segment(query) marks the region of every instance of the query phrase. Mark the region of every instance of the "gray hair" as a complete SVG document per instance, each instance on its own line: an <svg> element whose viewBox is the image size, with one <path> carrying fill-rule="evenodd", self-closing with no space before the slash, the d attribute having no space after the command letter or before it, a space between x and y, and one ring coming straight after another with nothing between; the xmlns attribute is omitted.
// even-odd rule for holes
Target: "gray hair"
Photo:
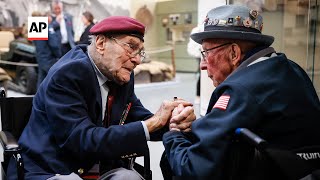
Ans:
<svg viewBox="0 0 320 180"><path fill-rule="evenodd" d="M63 4L61 0L52 0L52 6L57 5L58 5L62 8L61 9L63 8Z"/></svg>

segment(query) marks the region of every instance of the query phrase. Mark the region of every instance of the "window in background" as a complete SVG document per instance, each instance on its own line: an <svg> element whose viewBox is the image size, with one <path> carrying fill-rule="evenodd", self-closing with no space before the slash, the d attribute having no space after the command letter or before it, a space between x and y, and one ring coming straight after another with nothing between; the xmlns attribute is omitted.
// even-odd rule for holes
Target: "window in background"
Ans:
<svg viewBox="0 0 320 180"><path fill-rule="evenodd" d="M297 63L307 72L317 91L319 98L320 96L320 25L319 0L229 0L229 4L240 4L248 6L250 8L255 9L262 13L264 18L264 26L263 33L271 35L275 37L275 41L272 46L279 52L286 53L289 59L293 60Z"/></svg>

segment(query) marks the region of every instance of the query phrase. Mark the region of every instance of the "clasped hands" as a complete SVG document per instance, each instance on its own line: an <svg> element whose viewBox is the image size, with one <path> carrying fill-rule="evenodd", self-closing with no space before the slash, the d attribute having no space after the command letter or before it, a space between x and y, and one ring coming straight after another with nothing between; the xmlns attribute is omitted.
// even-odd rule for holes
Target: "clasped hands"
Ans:
<svg viewBox="0 0 320 180"><path fill-rule="evenodd" d="M187 132L191 131L191 126L192 122L196 119L196 117L194 113L194 109L193 106L185 106L182 104L180 104L176 107L175 107L172 113L171 118L169 122L169 127L170 131L180 131Z"/></svg>
<svg viewBox="0 0 320 180"><path fill-rule="evenodd" d="M172 101L167 100L163 101L159 109L158 110L152 117L145 121L147 127L149 131L149 132L153 132L165 126L169 125L169 129L171 130L187 132L191 130L191 126L192 122L196 119L196 117L194 113L194 109L192 105L192 103L185 101L186 100L176 98L175 100L170 100Z"/></svg>

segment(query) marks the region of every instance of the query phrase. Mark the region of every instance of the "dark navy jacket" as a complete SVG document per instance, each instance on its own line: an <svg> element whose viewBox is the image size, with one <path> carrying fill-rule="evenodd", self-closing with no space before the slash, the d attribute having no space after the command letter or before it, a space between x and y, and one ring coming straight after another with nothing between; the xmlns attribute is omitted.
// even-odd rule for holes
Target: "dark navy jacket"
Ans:
<svg viewBox="0 0 320 180"><path fill-rule="evenodd" d="M279 54L278 56L253 64L232 74L222 83L217 87L213 93L205 116L193 122L192 127L192 133L170 132L164 134L163 141L168 159L175 175L180 176L195 176L200 178L209 177L219 179L223 179L221 174L230 145L232 136L236 128L241 127L245 127L250 129L275 146L286 149L295 149L302 146L311 145L320 145L320 105L319 100L312 83L306 73L295 63L287 59L284 54ZM222 104L217 108L213 108L218 99L223 96L225 97L230 96L228 101L224 98L227 105L225 110Z"/></svg>
<svg viewBox="0 0 320 180"><path fill-rule="evenodd" d="M89 36L90 34L89 30L94 26L94 23L91 23L91 24L87 26L81 35L79 41L78 40L77 44L90 44L90 40Z"/></svg>
<svg viewBox="0 0 320 180"><path fill-rule="evenodd" d="M54 29L53 25L49 23L48 28L48 40L37 40L33 41L34 44L36 48L36 56L37 62L39 66L43 71L48 72L50 68L61 56L61 41L60 36Z"/></svg>
<svg viewBox="0 0 320 180"><path fill-rule="evenodd" d="M19 140L22 150L22 154L25 164L26 179L34 180L39 179L45 179L57 174L69 174L73 172L77 173L79 168L83 168L85 172L101 160L118 160L125 156L138 155L142 155L147 147L147 143L145 133L141 121L152 115L141 103L134 93L133 73L130 82L121 86L117 86L115 99L112 107L111 120L113 125L108 128L102 127L102 116L101 93L95 71L87 55L86 46L76 46L56 63L51 69L34 97L31 117ZM132 105L124 125L118 125L122 112L130 101ZM15 179L13 176L15 170L13 161L11 161L8 169L9 179ZM151 140L161 140L163 133L159 132L158 134L151 134Z"/></svg>

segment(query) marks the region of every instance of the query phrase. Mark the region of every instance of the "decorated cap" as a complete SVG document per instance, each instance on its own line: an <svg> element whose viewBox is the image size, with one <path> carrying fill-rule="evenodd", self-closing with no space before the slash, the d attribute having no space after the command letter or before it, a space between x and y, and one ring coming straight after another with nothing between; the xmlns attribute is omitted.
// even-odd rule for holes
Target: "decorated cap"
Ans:
<svg viewBox="0 0 320 180"><path fill-rule="evenodd" d="M263 35L261 32L263 28L263 19L261 15L255 10L249 9L248 7L237 5L225 5L213 9L209 11L204 22L204 31L202 32L192 34L191 37L197 43L201 44L204 39L230 39L245 40L254 42L258 44L261 44L269 46L273 43L275 37L267 35Z"/></svg>
<svg viewBox="0 0 320 180"><path fill-rule="evenodd" d="M98 23L93 26L90 30L90 33L94 35L101 34L124 34L131 35L137 37L142 41L144 41L145 26L141 23L134 19L126 16L111 16L109 17L104 19Z"/></svg>

